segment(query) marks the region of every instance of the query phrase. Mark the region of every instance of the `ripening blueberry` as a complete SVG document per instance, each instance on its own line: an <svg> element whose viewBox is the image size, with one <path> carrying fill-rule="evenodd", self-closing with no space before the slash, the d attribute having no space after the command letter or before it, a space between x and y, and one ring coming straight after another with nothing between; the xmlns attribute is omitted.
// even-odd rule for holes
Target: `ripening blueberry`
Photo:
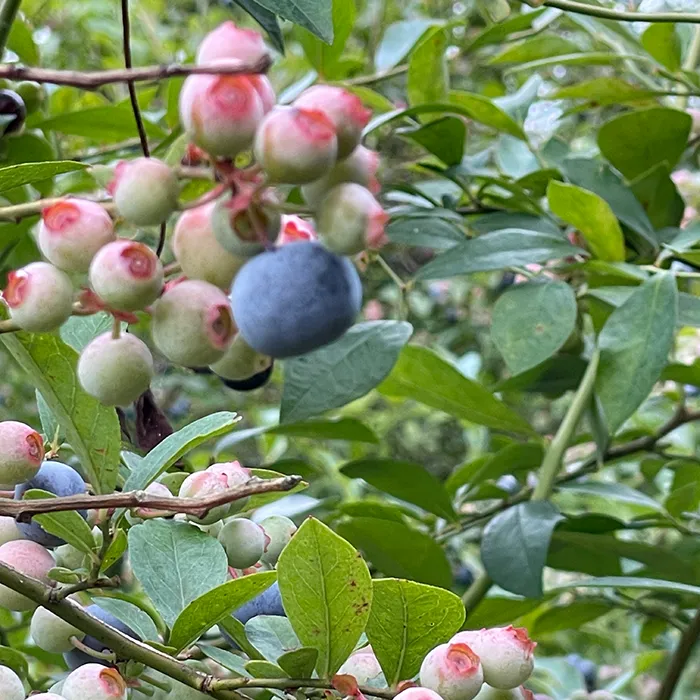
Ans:
<svg viewBox="0 0 700 700"><path fill-rule="evenodd" d="M8 542L0 546L0 562L9 566L21 573L39 580L49 585L48 573L55 565L53 557L47 549L33 541L25 540L18 540ZM0 585L0 606L15 611L32 611L38 605L28 598L3 585Z"/></svg>
<svg viewBox="0 0 700 700"><path fill-rule="evenodd" d="M222 359L213 364L209 367L217 376L230 381L244 381L252 378L271 369L273 360L269 357L258 353L249 346L238 332L231 345Z"/></svg>
<svg viewBox="0 0 700 700"><path fill-rule="evenodd" d="M533 700L534 696L531 691L521 686L513 689L498 689L484 683L481 690L474 700Z"/></svg>
<svg viewBox="0 0 700 700"><path fill-rule="evenodd" d="M127 700L128 689L125 681L116 669L107 667L97 663L87 663L72 671L63 684L62 694L66 700Z"/></svg>
<svg viewBox="0 0 700 700"><path fill-rule="evenodd" d="M16 521L13 517L7 516L0 516L0 546L8 542L18 540L24 539L22 534L18 528Z"/></svg>
<svg viewBox="0 0 700 700"><path fill-rule="evenodd" d="M232 342L236 332L229 301L223 291L211 284L198 280L187 280L170 287L154 305L151 328L153 340L157 348L173 363L188 367L202 367L215 362L222 358Z"/></svg>
<svg viewBox="0 0 700 700"><path fill-rule="evenodd" d="M163 289L164 275L162 264L154 251L143 243L122 239L108 244L101 249L94 258L90 266L89 277L92 289L109 308L121 311L130 311L143 310L157 299Z"/></svg>
<svg viewBox="0 0 700 700"><path fill-rule="evenodd" d="M246 379L235 380L221 378L224 385L233 390L240 392L247 392L256 390L266 385L269 381L272 375L275 363L271 361L270 365L265 369Z"/></svg>
<svg viewBox="0 0 700 700"><path fill-rule="evenodd" d="M44 458L44 447L43 440L40 434L28 425L15 421L2 421L0 425L0 484L14 487L16 485L32 478L39 470Z"/></svg>
<svg viewBox="0 0 700 700"><path fill-rule="evenodd" d="M353 182L366 187L375 197L379 192L381 188L376 176L379 164L379 154L360 145L347 158L338 161L329 173L318 180L302 187L302 192L307 203L314 207L318 206L327 192L336 186L345 182Z"/></svg>
<svg viewBox="0 0 700 700"><path fill-rule="evenodd" d="M483 667L485 681L494 688L507 689L517 688L529 678L534 668L534 658L533 654L536 644L529 638L526 628L504 627L461 632L452 637L452 642L463 642L473 649L480 659Z"/></svg>
<svg viewBox="0 0 700 700"><path fill-rule="evenodd" d="M239 569L250 567L257 563L262 557L266 541L266 535L263 529L257 524L246 518L234 518L225 524L218 535L218 539L226 552L229 566Z"/></svg>
<svg viewBox="0 0 700 700"><path fill-rule="evenodd" d="M276 564L283 550L291 540L297 529L293 521L285 516L281 515L272 515L261 520L259 524L263 529L268 539L262 559L266 563L272 566Z"/></svg>
<svg viewBox="0 0 700 700"><path fill-rule="evenodd" d="M420 682L423 687L427 687L436 692L445 700L472 700L483 686L484 676L479 657L466 643L453 641L449 643L440 645L429 652L423 660L420 670Z"/></svg>
<svg viewBox="0 0 700 700"><path fill-rule="evenodd" d="M243 624L253 618L261 615L282 616L286 615L283 605L277 580L271 586L250 601L239 608L232 615Z"/></svg>
<svg viewBox="0 0 700 700"><path fill-rule="evenodd" d="M371 646L366 646L352 653L339 669L337 674L347 674L353 676L359 685L364 686L386 687L386 682L381 667Z"/></svg>
<svg viewBox="0 0 700 700"><path fill-rule="evenodd" d="M137 226L148 226L162 224L178 206L179 185L176 174L167 164L155 158L140 157L130 161L121 161L116 167L113 180L108 185L107 190L113 197L118 213L130 223Z"/></svg>
<svg viewBox="0 0 700 700"><path fill-rule="evenodd" d="M74 292L70 278L63 272L49 263L35 262L23 268L9 273L7 279L7 285L2 293L2 297L8 308L12 320L22 329L33 332L46 332L56 330L72 315Z"/></svg>
<svg viewBox="0 0 700 700"><path fill-rule="evenodd" d="M81 631L43 607L39 607L33 614L30 625L30 632L33 640L37 646L45 651L53 653L64 653L70 651L74 648L71 642L71 637L75 637L81 642L85 637L85 633Z"/></svg>
<svg viewBox="0 0 700 700"><path fill-rule="evenodd" d="M188 76L181 91L179 102L180 118L186 132L194 143L212 156L233 158L253 144L256 132L265 114L265 107L259 89L258 81L251 81L247 75L212 75L199 74Z"/></svg>
<svg viewBox="0 0 700 700"><path fill-rule="evenodd" d="M246 483L250 478L250 472L237 462L215 464L205 470L191 474L183 481L178 495L183 498L198 498L214 496ZM248 499L241 499L232 503L228 503L212 508L202 519L189 514L188 519L203 525L211 525L231 514L236 514Z"/></svg>
<svg viewBox="0 0 700 700"><path fill-rule="evenodd" d="M443 700L440 695L429 689L420 687L409 687L396 695L394 699L407 700Z"/></svg>
<svg viewBox="0 0 700 700"><path fill-rule="evenodd" d="M276 106L277 98L273 87L267 76L259 74L254 74L249 76L249 79L256 90L262 102L264 115L272 110Z"/></svg>
<svg viewBox="0 0 700 700"><path fill-rule="evenodd" d="M145 507L139 507L131 510L133 517L141 520L162 517L169 517L174 516L175 512L159 510L155 508ZM173 495L166 485L159 482L154 482L146 487L145 492L150 495L161 497L173 497Z"/></svg>
<svg viewBox="0 0 700 700"><path fill-rule="evenodd" d="M85 391L106 406L126 406L136 401L141 394L149 388L154 372L153 358L149 349L139 338L129 333L121 333L118 338L114 338L112 333L108 332L95 338L81 352L78 363L77 372L80 383Z"/></svg>
<svg viewBox="0 0 700 700"><path fill-rule="evenodd" d="M31 489L38 489L52 493L59 497L65 497L83 494L87 492L85 482L77 471L68 465L55 461L45 461L35 476L27 482L16 486L14 496L15 500L21 500L24 494ZM18 522L18 528L26 538L46 547L54 547L64 544L64 540L45 531L38 523L32 521L28 523ZM85 519L88 511L80 510L79 514Z"/></svg>
<svg viewBox="0 0 700 700"><path fill-rule="evenodd" d="M236 274L245 262L245 258L233 255L218 242L212 227L212 213L217 203L213 202L188 210L181 214L175 226L172 241L172 247L175 258L180 265L184 275L190 279L204 280L228 292Z"/></svg>
<svg viewBox="0 0 700 700"><path fill-rule="evenodd" d="M380 249L386 242L385 228L389 217L371 193L364 187L355 183L343 183L332 189L322 200L317 213L317 226L320 240L333 252L343 255L352 255L362 252L365 248Z"/></svg>
<svg viewBox="0 0 700 700"><path fill-rule="evenodd" d="M351 326L360 310L362 299L362 285L358 274L351 262L328 251L317 243L308 242L285 246L252 258L239 272L232 287L231 300L235 322L243 338L257 352L275 358L282 358L301 355L328 344L339 338Z"/></svg>
<svg viewBox="0 0 700 700"><path fill-rule="evenodd" d="M245 485L251 478L251 474L250 470L243 466L237 461L231 462L217 463L210 466L207 471L222 476L225 480L227 489L230 489ZM242 510L248 504L249 498L244 498L235 500L228 505L228 511L227 515L234 515Z"/></svg>
<svg viewBox="0 0 700 700"><path fill-rule="evenodd" d="M26 695L23 684L19 676L13 670L6 666L0 666L0 697L4 700L25 700Z"/></svg>
<svg viewBox="0 0 700 700"><path fill-rule="evenodd" d="M23 128L25 123L27 112L26 106L24 100L17 92L7 89L0 89L0 116L7 119L0 127L1 130L0 135L6 135L20 132Z"/></svg>
<svg viewBox="0 0 700 700"><path fill-rule="evenodd" d="M115 239L114 227L111 217L99 203L77 198L62 200L43 209L41 221L38 232L38 245L44 257L57 267L67 272L83 273L88 271L92 259L103 246Z"/></svg>
<svg viewBox="0 0 700 700"><path fill-rule="evenodd" d="M329 118L321 111L291 107L277 107L264 117L255 136L254 150L257 161L271 182L303 185L317 180L327 174L336 162L337 154L337 140L335 128Z"/></svg>
<svg viewBox="0 0 700 700"><path fill-rule="evenodd" d="M250 64L256 63L269 56L269 52L260 33L256 31L239 27L232 21L225 21L215 29L208 33L199 45L196 56L196 62L200 65L212 63L221 59L235 59Z"/></svg>
<svg viewBox="0 0 700 700"><path fill-rule="evenodd" d="M308 89L295 100L294 105L301 108L321 111L329 118L336 130L338 143L337 154L338 159L346 158L353 152L360 142L362 131L369 121L372 112L364 107L359 97L342 88L326 85L317 85Z"/></svg>

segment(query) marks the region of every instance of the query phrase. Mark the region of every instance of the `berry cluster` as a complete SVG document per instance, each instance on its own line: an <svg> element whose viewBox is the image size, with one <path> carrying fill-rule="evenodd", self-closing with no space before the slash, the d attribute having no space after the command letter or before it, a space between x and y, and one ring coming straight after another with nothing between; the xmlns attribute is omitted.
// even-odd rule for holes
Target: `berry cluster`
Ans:
<svg viewBox="0 0 700 700"><path fill-rule="evenodd" d="M378 157L359 142L370 115L356 95L337 87L318 85L307 90L290 106L279 106L268 77L256 74L192 74L184 83L180 97L180 119L189 138L188 160L209 167L218 184L202 201L179 205L180 185L176 171L156 158L142 158L118 163L106 190L112 196L116 222L101 202L73 197L55 201L44 209L36 238L44 259L10 273L2 297L16 326L30 332L54 332L72 315L107 311L115 317L115 331L98 336L81 353L77 374L84 390L106 405L121 406L132 402L149 387L155 367L149 346L133 334L123 332L119 322L136 322L135 312L149 312L153 345L172 363L201 371L206 368L239 389L257 388L269 377L274 359L305 354L339 338L354 322L362 302L362 285L356 269L347 257L384 245L387 215L375 198L379 188L376 176ZM227 22L204 38L197 55L197 63L229 67L258 62L268 55L261 35ZM156 253L141 241L117 236L116 228L122 221L133 227L163 226L177 209L182 209L169 241L176 264L165 269ZM299 186L313 220L283 214L291 186Z"/></svg>

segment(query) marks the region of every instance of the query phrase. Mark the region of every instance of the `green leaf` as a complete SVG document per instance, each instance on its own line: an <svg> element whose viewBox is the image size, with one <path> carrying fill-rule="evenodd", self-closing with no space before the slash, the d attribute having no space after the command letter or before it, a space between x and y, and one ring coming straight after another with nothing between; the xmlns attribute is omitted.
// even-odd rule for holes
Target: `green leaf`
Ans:
<svg viewBox="0 0 700 700"><path fill-rule="evenodd" d="M40 60L39 54L32 34L32 30L22 16L16 16L12 23L9 35L7 41L7 47L18 55L22 63L26 65L35 65L39 64Z"/></svg>
<svg viewBox="0 0 700 700"><path fill-rule="evenodd" d="M398 216L392 219L386 229L386 233L391 242L407 245L431 248L439 250L452 248L457 244L465 241L465 235L458 225L440 217L430 210L428 212L416 213L405 216Z"/></svg>
<svg viewBox="0 0 700 700"><path fill-rule="evenodd" d="M373 650L381 666L389 686L394 687L400 680L414 677L418 672L423 659L430 650L449 639L460 629L465 617L464 605L459 597L446 590L414 582L396 579L374 579L372 606L367 627L367 635Z"/></svg>
<svg viewBox="0 0 700 700"><path fill-rule="evenodd" d="M554 505L546 501L531 501L516 505L497 515L485 528L481 545L481 557L487 572L497 585L509 591L530 598L538 598L543 595L542 576L550 540L554 528L564 518Z"/></svg>
<svg viewBox="0 0 700 700"><path fill-rule="evenodd" d="M100 607L113 615L127 625L137 634L142 641L160 641L160 636L158 630L151 616L135 605L126 601L112 597L102 596L100 597L93 597L93 601Z"/></svg>
<svg viewBox="0 0 700 700"><path fill-rule="evenodd" d="M564 38L551 34L543 34L506 48L489 61L490 64L521 63L558 55L575 53L580 49L576 44Z"/></svg>
<svg viewBox="0 0 700 700"><path fill-rule="evenodd" d="M416 19L393 23L387 27L376 51L374 61L376 71L381 73L394 67L404 58L427 31L436 24L436 21L428 19Z"/></svg>
<svg viewBox="0 0 700 700"><path fill-rule="evenodd" d="M551 181L547 190L547 196L551 210L562 219L572 225L582 233L595 257L609 261L624 261L625 257L624 237L618 221L608 203L596 194L577 186L555 181Z"/></svg>
<svg viewBox="0 0 700 700"><path fill-rule="evenodd" d="M136 134L136 128L130 108L124 106L103 106L63 113L32 124L33 127L46 131L55 131L68 135L72 135L106 141L116 141L130 138ZM146 133L151 138L164 138L167 134L161 127L144 116L143 120Z"/></svg>
<svg viewBox="0 0 700 700"><path fill-rule="evenodd" d="M38 183L54 178L58 174L85 169L87 164L73 161L50 161L46 162L26 163L0 168L0 192L4 192L21 186Z"/></svg>
<svg viewBox="0 0 700 700"><path fill-rule="evenodd" d="M94 555L95 541L91 529L84 518L76 511L60 511L53 513L45 513L32 516L32 520L37 522L45 530L51 534L64 540L78 550L90 555ZM56 498L56 494L39 489L31 489L24 494L23 500L49 499Z"/></svg>
<svg viewBox="0 0 700 700"><path fill-rule="evenodd" d="M560 585L555 589L586 588L610 588L650 590L700 597L700 587L671 581L649 578L623 577L601 577L579 580L569 583Z"/></svg>
<svg viewBox="0 0 700 700"><path fill-rule="evenodd" d="M409 104L414 105L441 101L446 98L449 87L449 77L446 60L447 39L446 32L440 27L436 27L427 32L424 37L411 53L409 61L406 92L407 92Z"/></svg>
<svg viewBox="0 0 700 700"><path fill-rule="evenodd" d="M85 474L97 493L111 493L116 485L121 443L121 432L115 409L104 406L83 391L79 383L76 372L78 354L56 336L49 334L3 334L0 339L40 393L64 432Z"/></svg>
<svg viewBox="0 0 700 700"><path fill-rule="evenodd" d="M670 175L671 171L666 163L660 163L649 172L635 181L632 187L635 196L647 213L651 222L655 228L660 229L680 226L685 211L685 203Z"/></svg>
<svg viewBox="0 0 700 700"><path fill-rule="evenodd" d="M0 646L0 664L11 668L22 679L27 679L29 672L29 665L24 655L17 650L4 646Z"/></svg>
<svg viewBox="0 0 700 700"><path fill-rule="evenodd" d="M451 116L445 116L415 129L403 130L399 132L401 136L408 138L423 146L427 151L433 154L447 165L456 165L461 162L464 152L464 147L466 136L466 126L462 118Z"/></svg>
<svg viewBox="0 0 700 700"><path fill-rule="evenodd" d="M284 388L281 407L281 421L286 423L299 421L342 406L366 394L375 387L388 375L395 363L401 349L409 340L413 329L409 323L396 321L377 321L361 323L354 326L342 337L333 343L303 356L286 361Z"/></svg>
<svg viewBox="0 0 700 700"><path fill-rule="evenodd" d="M245 632L249 642L259 650L268 661L276 661L283 654L301 647L301 643L290 622L287 617L268 615L259 615L248 621L245 625Z"/></svg>
<svg viewBox="0 0 700 700"><path fill-rule="evenodd" d="M276 664L263 660L252 660L245 663L245 669L255 678L288 678L288 677L284 670Z"/></svg>
<svg viewBox="0 0 700 700"><path fill-rule="evenodd" d="M610 605L599 601L575 601L546 610L535 619L534 625L531 630L531 634L536 638L542 635L550 634L564 630L579 629L581 625L596 619L608 613L614 608Z"/></svg>
<svg viewBox="0 0 700 700"><path fill-rule="evenodd" d="M168 625L172 626L191 602L225 582L228 574L228 563L224 549L216 539L190 524L171 520L154 519L132 527L128 534L130 560L134 573L144 590Z"/></svg>
<svg viewBox="0 0 700 700"><path fill-rule="evenodd" d="M598 132L598 144L603 156L628 179L633 179L663 162L670 170L677 164L686 147L692 124L692 118L685 112L669 108L656 107L649 109L628 112L618 116L605 123Z"/></svg>
<svg viewBox="0 0 700 700"><path fill-rule="evenodd" d="M468 51L473 51L485 45L502 43L504 39L511 34L523 31L532 27L534 22L546 11L546 8L541 8L533 11L516 15L504 22L492 25L477 35L467 46Z"/></svg>
<svg viewBox="0 0 700 700"><path fill-rule="evenodd" d="M316 420L297 423L282 424L267 430L268 434L282 435L320 440L339 440L378 444L380 438L368 427L355 418L341 418L330 420Z"/></svg>
<svg viewBox="0 0 700 700"><path fill-rule="evenodd" d="M277 569L280 590L287 616L303 645L317 648L320 653L316 667L320 678L331 678L356 646L369 618L372 593L371 578L366 564L352 546L316 519L309 518L302 525L280 556Z"/></svg>
<svg viewBox="0 0 700 700"><path fill-rule="evenodd" d="M460 107L469 118L493 129L508 134L524 141L527 138L521 126L511 117L491 100L479 94L453 90L449 94L449 102Z"/></svg>
<svg viewBox="0 0 700 700"><path fill-rule="evenodd" d="M105 312L99 312L89 316L71 316L61 327L59 332L62 340L68 345L78 352L80 352L96 337L111 330L113 326L114 320L112 316Z"/></svg>
<svg viewBox="0 0 700 700"><path fill-rule="evenodd" d="M598 106L648 100L657 94L653 91L640 88L616 77L598 77L561 88L552 96L556 99L581 99Z"/></svg>
<svg viewBox="0 0 700 700"><path fill-rule="evenodd" d="M664 508L655 499L643 493L624 484L590 481L585 482L564 484L558 487L565 491L575 493L601 497L605 502L618 501L631 504L656 511L660 511Z"/></svg>
<svg viewBox="0 0 700 700"><path fill-rule="evenodd" d="M280 667L292 678L307 678L311 676L318 660L318 650L310 647L302 647L291 651L287 652L279 656L277 660Z"/></svg>
<svg viewBox="0 0 700 700"><path fill-rule="evenodd" d="M99 571L103 572L106 571L121 558L126 551L128 543L126 534L123 530L119 529L109 546L102 561L102 564Z"/></svg>
<svg viewBox="0 0 700 700"><path fill-rule="evenodd" d="M220 621L217 625L221 628L228 634L247 656L252 659L264 659L262 655L248 640L245 633L245 628L243 624L233 616L228 616Z"/></svg>
<svg viewBox="0 0 700 700"><path fill-rule="evenodd" d="M670 23L655 23L649 25L642 35L641 39L642 45L647 52L657 61L668 69L673 72L679 71L682 67L681 48L681 40L674 24Z"/></svg>
<svg viewBox="0 0 700 700"><path fill-rule="evenodd" d="M596 383L596 389L610 432L615 433L647 397L661 374L673 345L678 309L678 294L673 274L662 273L655 276L634 290L629 299L613 311L599 335L598 342L601 354Z"/></svg>
<svg viewBox="0 0 700 700"><path fill-rule="evenodd" d="M337 524L336 529L339 533L362 551L377 570L388 576L410 579L444 588L450 588L452 584L452 572L444 551L432 537L402 522L372 517L354 517L345 519Z"/></svg>
<svg viewBox="0 0 700 700"><path fill-rule="evenodd" d="M285 50L283 37L275 14L269 10L261 6L258 0L234 0L235 3L241 7L256 20L267 33L274 46L280 53L284 54Z"/></svg>
<svg viewBox="0 0 700 700"><path fill-rule="evenodd" d="M169 436L155 447L139 464L137 469L133 469L124 486L124 491L143 489L156 479L189 451L210 439L227 433L240 419L236 413L226 412L220 412L209 415L193 422Z"/></svg>
<svg viewBox="0 0 700 700"><path fill-rule="evenodd" d="M272 570L231 580L208 591L190 602L178 616L174 623L168 643L179 651L195 642L202 634L225 618L232 612L251 600L268 588L276 580L276 573Z"/></svg>
<svg viewBox="0 0 700 700"><path fill-rule="evenodd" d="M199 644L198 647L206 656L230 671L237 677L249 677L250 675L245 668L246 658L239 655L236 655L223 649L205 644Z"/></svg>
<svg viewBox="0 0 700 700"><path fill-rule="evenodd" d="M339 470L349 478L364 480L375 488L388 493L396 498L412 503L446 520L455 520L456 515L449 497L442 483L421 465L412 462L383 459L365 459L348 463Z"/></svg>
<svg viewBox="0 0 700 700"><path fill-rule="evenodd" d="M356 13L355 0L332 0L333 43L329 45L320 40L316 35L304 28L299 29L299 39L307 59L320 76L327 78L339 77L335 69L339 60L342 56L345 45L352 31L355 21Z"/></svg>
<svg viewBox="0 0 700 700"><path fill-rule="evenodd" d="M566 342L576 327L577 309L576 296L569 285L559 280L549 280L545 282L530 282L512 286L501 295L494 306L492 316L492 338L511 373L518 374L538 365L557 352Z"/></svg>
<svg viewBox="0 0 700 700"><path fill-rule="evenodd" d="M284 19L288 20L305 28L330 45L333 40L333 27L332 8L328 0L255 0L258 4Z"/></svg>
<svg viewBox="0 0 700 700"><path fill-rule="evenodd" d="M700 505L700 465L693 462L686 462L682 461L673 461L667 465L673 469L674 477L670 492L664 504L667 511L675 517L680 517L682 513L695 511Z"/></svg>
<svg viewBox="0 0 700 700"><path fill-rule="evenodd" d="M501 597L488 597L480 602L478 606L472 611L468 611L467 619L464 625L464 629L481 629L485 627L493 627L508 624L515 625L517 620L531 612L541 605L541 601L511 597L507 598Z"/></svg>
<svg viewBox="0 0 700 700"><path fill-rule="evenodd" d="M499 430L532 435L532 430L525 420L520 417L483 387L465 376L455 367L427 348L416 346L407 346L403 351L392 373L378 388L381 393L393 397L410 398L465 420Z"/></svg>
<svg viewBox="0 0 700 700"><path fill-rule="evenodd" d="M53 414L38 390L36 390L35 393L38 410L43 433L48 441L52 441L57 436L61 438L62 433L54 415Z"/></svg>
<svg viewBox="0 0 700 700"><path fill-rule="evenodd" d="M523 229L506 229L489 233L467 241L446 251L420 269L416 277L423 280L436 279L444 279L456 276L543 262L586 253L562 237Z"/></svg>

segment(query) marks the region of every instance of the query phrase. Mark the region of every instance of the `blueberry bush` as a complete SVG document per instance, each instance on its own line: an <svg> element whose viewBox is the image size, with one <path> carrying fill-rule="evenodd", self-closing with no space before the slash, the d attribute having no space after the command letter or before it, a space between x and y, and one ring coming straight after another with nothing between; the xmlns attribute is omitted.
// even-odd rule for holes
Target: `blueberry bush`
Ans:
<svg viewBox="0 0 700 700"><path fill-rule="evenodd" d="M1 0L0 10L0 700L342 700L699 700L700 628L700 171L700 7L696 0L196 0Z"/></svg>

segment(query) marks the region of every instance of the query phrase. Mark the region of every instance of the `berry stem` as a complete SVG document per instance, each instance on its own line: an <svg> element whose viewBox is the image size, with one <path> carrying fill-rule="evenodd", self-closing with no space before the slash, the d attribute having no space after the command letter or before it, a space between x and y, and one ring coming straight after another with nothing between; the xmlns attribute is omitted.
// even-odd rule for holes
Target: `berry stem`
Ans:
<svg viewBox="0 0 700 700"><path fill-rule="evenodd" d="M474 581L464 594L462 598L468 615L470 611L476 607L486 595L492 586L493 582L486 572L482 572Z"/></svg>
<svg viewBox="0 0 700 700"><path fill-rule="evenodd" d="M331 690L336 690L330 681L321 679L293 679L285 678L281 679L267 678L234 678L230 679L215 679L210 686L211 690L222 689L271 688L282 690L304 688L315 688ZM359 689L362 694L390 700L397 694L394 690L360 686Z"/></svg>
<svg viewBox="0 0 700 700"><path fill-rule="evenodd" d="M121 335L121 321L115 316L114 318L113 316L112 337L114 340L119 339Z"/></svg>
<svg viewBox="0 0 700 700"><path fill-rule="evenodd" d="M688 661L700 635L700 611L699 609L683 634L674 652L668 669L655 700L669 700L673 697L676 686Z"/></svg>

